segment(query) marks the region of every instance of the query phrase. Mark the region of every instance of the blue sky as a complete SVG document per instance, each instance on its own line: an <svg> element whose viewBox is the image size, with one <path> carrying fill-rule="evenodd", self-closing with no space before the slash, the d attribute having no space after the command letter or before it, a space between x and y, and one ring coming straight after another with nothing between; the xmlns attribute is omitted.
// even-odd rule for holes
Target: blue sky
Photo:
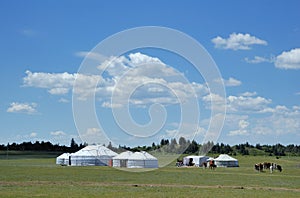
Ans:
<svg viewBox="0 0 300 198"><path fill-rule="evenodd" d="M88 126L78 133L73 117L72 104L72 89L79 68L87 53L105 38L121 31L141 26L161 26L178 30L192 37L202 44L217 64L225 85L227 113L223 129L217 141L232 144L237 144L245 142L267 144L300 144L300 24L299 1L253 1L249 2L231 1L224 2L220 1L153 1L149 2L131 1L13 1L0 1L0 20L1 30L0 45L2 73L0 87L2 93L0 99L1 136L0 143L43 140L69 145L71 138L75 138L78 143L82 141L79 136L86 141L107 142L98 135L102 129L114 144L125 144L130 146L149 145L153 142L158 143L161 138L171 138L178 137L178 126L180 122L180 106L172 94L160 85L149 85L136 90L130 104L130 112L134 120L140 124L147 124L149 120L148 110L151 104L159 102L164 105L167 115L165 124L156 135L145 138L138 138L131 134L123 133L116 124L109 103L111 91L117 87L111 79L118 79L131 63L149 60L158 64L151 67L140 67L135 70L137 76L130 74L136 81L126 81L125 85L130 88L134 82L139 82L144 79L154 79L158 76L164 79L173 74L178 79L177 73L183 74L190 82L194 82L193 88L196 90L201 114L197 131L187 123L182 123L186 132L181 135L191 138L195 135L196 141L201 143L206 132L211 110L210 101L219 102L220 96L207 92L204 79L194 71L189 62L178 56L162 50L148 49L133 50L123 55L108 73L102 87L95 97L96 114L103 128L88 125L89 117L82 121ZM178 89L168 82L164 84L189 96L189 88L184 89L185 84L180 84ZM81 88L87 92L88 83L96 79L86 78ZM116 92L121 102L123 92ZM140 135L148 135L152 132L144 132Z"/></svg>

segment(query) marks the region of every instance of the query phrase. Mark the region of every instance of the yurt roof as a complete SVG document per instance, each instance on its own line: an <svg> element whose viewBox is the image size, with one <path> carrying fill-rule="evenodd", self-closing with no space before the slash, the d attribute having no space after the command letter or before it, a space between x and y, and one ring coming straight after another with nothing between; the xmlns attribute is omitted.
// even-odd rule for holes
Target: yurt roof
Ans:
<svg viewBox="0 0 300 198"><path fill-rule="evenodd" d="M128 159L133 160L157 160L157 158L156 158L150 154L144 151L140 151L142 152L136 152L131 155Z"/></svg>
<svg viewBox="0 0 300 198"><path fill-rule="evenodd" d="M71 153L64 153L62 154L57 157L58 158L69 158L70 154Z"/></svg>
<svg viewBox="0 0 300 198"><path fill-rule="evenodd" d="M126 151L124 152L123 152L112 158L115 159L126 159L130 158L130 156L134 153L130 151Z"/></svg>
<svg viewBox="0 0 300 198"><path fill-rule="evenodd" d="M100 145L89 145L74 153L71 155L84 156L99 156L103 155L110 156L115 156L118 154L116 153L104 146Z"/></svg>
<svg viewBox="0 0 300 198"><path fill-rule="evenodd" d="M220 154L219 157L218 157L214 160L219 161L238 161L238 160L226 154Z"/></svg>

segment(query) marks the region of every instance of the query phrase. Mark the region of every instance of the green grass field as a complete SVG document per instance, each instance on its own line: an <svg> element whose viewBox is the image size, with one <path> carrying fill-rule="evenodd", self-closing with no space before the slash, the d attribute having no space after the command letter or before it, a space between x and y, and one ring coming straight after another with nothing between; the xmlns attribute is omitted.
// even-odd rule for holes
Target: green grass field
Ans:
<svg viewBox="0 0 300 198"><path fill-rule="evenodd" d="M277 160L275 157L251 156L238 156L240 168L219 168L212 170L193 167L191 168L176 168L173 163L165 167L153 171L143 172L132 172L119 170L109 167L71 167L55 165L55 156L49 154L43 153L39 155L32 153L27 153L27 155L9 155L7 160L3 152L0 161L0 197L118 197L187 197L191 196L206 197L282 197L300 197L300 157L283 157ZM254 163L268 161L277 163L283 165L283 172L257 172L253 170ZM164 162L165 157L159 155L159 161Z"/></svg>

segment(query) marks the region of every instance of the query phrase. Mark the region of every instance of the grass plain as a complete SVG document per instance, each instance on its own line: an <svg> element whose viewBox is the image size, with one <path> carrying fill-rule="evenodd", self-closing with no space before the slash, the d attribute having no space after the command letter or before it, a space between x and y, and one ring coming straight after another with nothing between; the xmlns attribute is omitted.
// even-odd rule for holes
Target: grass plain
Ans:
<svg viewBox="0 0 300 198"><path fill-rule="evenodd" d="M240 167L236 168L218 168L215 170L204 169L195 167L187 168L177 168L173 162L167 166L152 171L142 172L136 172L120 170L109 167L78 167L60 166L55 164L55 155L47 153L26 153L22 155L9 153L8 157L5 153L0 153L0 197L145 197L188 197L192 196L205 197L285 197L300 197L300 157L290 157L286 156L278 159L274 157L264 156L235 156L239 161ZM265 162L274 162L283 166L283 172L274 171L272 174L268 171L264 172L256 172L253 168L254 163ZM166 155L157 157L161 163L164 164L164 159L168 159Z"/></svg>

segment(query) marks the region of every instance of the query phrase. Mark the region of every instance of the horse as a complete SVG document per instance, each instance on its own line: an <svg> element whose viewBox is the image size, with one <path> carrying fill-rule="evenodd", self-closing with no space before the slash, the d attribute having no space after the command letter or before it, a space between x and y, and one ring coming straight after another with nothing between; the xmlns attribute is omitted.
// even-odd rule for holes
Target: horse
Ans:
<svg viewBox="0 0 300 198"><path fill-rule="evenodd" d="M214 169L213 170L217 167L216 166L214 162L214 160L212 160L209 162L209 165L210 169Z"/></svg>
<svg viewBox="0 0 300 198"><path fill-rule="evenodd" d="M271 163L269 162L264 162L263 165L264 170L265 169L269 169L271 165Z"/></svg>
<svg viewBox="0 0 300 198"><path fill-rule="evenodd" d="M282 167L279 165L277 165L277 171L278 169L281 173L282 171Z"/></svg>
<svg viewBox="0 0 300 198"><path fill-rule="evenodd" d="M179 167L183 166L183 160L181 160L177 159L176 166Z"/></svg>
<svg viewBox="0 0 300 198"><path fill-rule="evenodd" d="M261 163L257 164L254 165L255 170L260 171L260 172L263 171L263 164Z"/></svg>

